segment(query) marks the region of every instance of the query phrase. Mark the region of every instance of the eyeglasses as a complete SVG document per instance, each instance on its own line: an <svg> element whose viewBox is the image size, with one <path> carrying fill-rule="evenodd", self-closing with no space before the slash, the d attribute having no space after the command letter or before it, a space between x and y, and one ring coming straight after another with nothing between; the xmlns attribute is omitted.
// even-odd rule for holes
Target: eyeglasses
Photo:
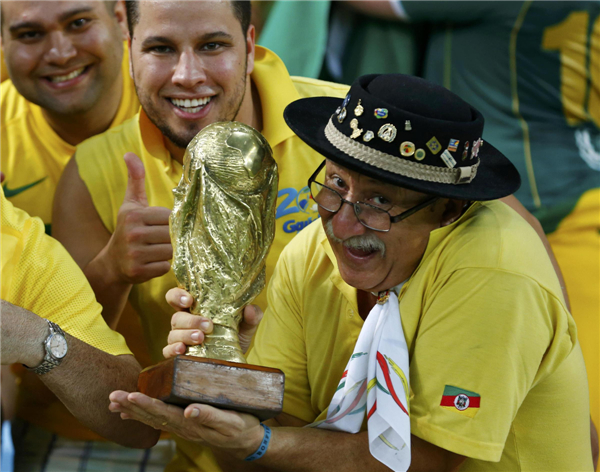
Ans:
<svg viewBox="0 0 600 472"><path fill-rule="evenodd" d="M391 223L396 223L405 219L424 208L434 203L440 197L433 197L395 216L390 215L387 209L363 202L352 202L345 199L335 190L315 180L317 176L325 165L326 161L322 163L308 180L308 185L311 196L318 206L329 212L336 213L340 210L343 204L346 203L353 206L355 214L359 222L364 226L372 230L382 232L389 232L391 228Z"/></svg>

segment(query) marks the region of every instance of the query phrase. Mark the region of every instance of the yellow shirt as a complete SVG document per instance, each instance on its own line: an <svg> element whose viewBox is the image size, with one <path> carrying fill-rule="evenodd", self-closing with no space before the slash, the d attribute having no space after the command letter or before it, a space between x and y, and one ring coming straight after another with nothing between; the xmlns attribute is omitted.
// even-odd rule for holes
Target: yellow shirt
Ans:
<svg viewBox="0 0 600 472"><path fill-rule="evenodd" d="M31 215L41 217L49 235L50 230L53 198L58 181L68 161L75 151L75 147L64 141L50 126L44 116L40 107L26 100L17 90L10 79L0 84L1 122L0 128L1 154L1 169L5 176L2 186L7 199ZM120 105L110 127L116 127L136 114L139 109L139 104L133 82L129 74L128 55L126 47L122 63L123 93Z"/></svg>
<svg viewBox="0 0 600 472"><path fill-rule="evenodd" d="M109 328L101 315L102 307L97 303L93 292L82 272L61 244L44 233L44 226L39 218L30 217L27 213L13 206L0 190L1 214L1 258L2 271L1 298L11 303L57 323L64 331L90 345L113 355L131 354L122 336Z"/></svg>
<svg viewBox="0 0 600 472"><path fill-rule="evenodd" d="M279 170L279 189L276 216L276 237L266 262L267 282L271 275L281 251L302 228L317 217L317 212L308 204L309 194L306 181L324 158L294 135L283 120L283 110L291 102L306 96L327 96L344 97L349 87L311 79L290 78L281 60L269 50L257 46L254 71L250 77L259 92L263 115L263 134L271 145ZM120 126L88 140L78 146L76 156L79 172L89 191L96 209L107 229L111 232L115 230L117 214L124 197L127 181L127 171L123 158L126 152L135 152L144 163L146 174L146 191L149 205L173 208L172 190L180 181L182 166L171 157L164 145L162 135L142 111L137 116ZM130 296L131 303L141 316L145 335L155 362L163 360L162 353L170 328L170 321L173 311L164 298L167 291L177 285L173 273L169 273L134 287ZM185 470L194 468L194 462L204 470L218 470L199 454L199 446L188 443L185 447L179 441L178 467L172 465L168 470ZM267 304L264 292L253 302L264 308Z"/></svg>
<svg viewBox="0 0 600 472"><path fill-rule="evenodd" d="M411 433L437 446L468 457L460 471L566 471L592 471L586 373L573 319L565 308L560 287L546 253L536 233L513 211L501 202L476 203L455 223L432 232L422 262L400 292L400 311L410 359ZM259 327L248 362L282 369L286 375L284 412L310 422L323 419L363 325L356 301L356 290L342 281L333 253L319 221L305 230L284 250L268 289L269 306ZM471 417L454 408L442 407L442 397L454 387L480 396L480 406Z"/></svg>
<svg viewBox="0 0 600 472"><path fill-rule="evenodd" d="M0 129L1 159L1 170L6 175L2 186L7 199L30 215L40 217L46 227L46 232L50 235L52 206L56 186L65 166L75 151L75 147L63 141L50 126L42 114L42 109L21 96L11 81L6 79L0 87L1 115ZM85 427L69 413L65 406L40 382L36 375L15 366L19 377L19 390L17 398L17 416L31 423L72 439L91 440L105 440ZM128 66L128 51L125 43L122 67L123 93L120 105L110 127L115 127L136 114L140 108L133 82L130 77ZM139 342L135 338L142 329L136 315L129 307L117 328L124 335L139 361L143 364L148 356Z"/></svg>

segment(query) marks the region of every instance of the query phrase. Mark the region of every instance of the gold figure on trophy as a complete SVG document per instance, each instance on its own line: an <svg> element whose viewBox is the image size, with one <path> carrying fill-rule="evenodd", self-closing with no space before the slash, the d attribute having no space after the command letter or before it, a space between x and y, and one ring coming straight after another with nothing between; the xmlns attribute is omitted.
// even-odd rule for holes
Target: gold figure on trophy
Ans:
<svg viewBox="0 0 600 472"><path fill-rule="evenodd" d="M244 307L260 293L265 284L265 260L274 237L278 174L269 144L259 132L248 126L237 122L220 122L205 127L188 145L184 159L184 171L178 187L174 190L175 202L170 221L170 230L174 253L172 266L180 287L188 291L195 298L191 312L210 318L214 326L213 334L205 336L203 345L189 347L185 354L144 369L138 379L138 390L150 396L172 404L185 405L196 402L253 414L263 420L274 417L283 410L284 373L277 369L246 364L239 345L238 328Z"/></svg>
<svg viewBox="0 0 600 472"><path fill-rule="evenodd" d="M188 347L187 355L245 363L245 359L239 345L238 326L241 320L243 308L261 292L265 284L265 260L274 237L278 177L277 168L269 144L261 134L249 126L236 122L220 122L209 125L189 143L184 158L184 171L178 187L174 190L175 204L170 219L170 230L174 253L172 267L179 284L193 296L195 301L191 312L212 319L214 326L213 333L206 336L203 345Z"/></svg>

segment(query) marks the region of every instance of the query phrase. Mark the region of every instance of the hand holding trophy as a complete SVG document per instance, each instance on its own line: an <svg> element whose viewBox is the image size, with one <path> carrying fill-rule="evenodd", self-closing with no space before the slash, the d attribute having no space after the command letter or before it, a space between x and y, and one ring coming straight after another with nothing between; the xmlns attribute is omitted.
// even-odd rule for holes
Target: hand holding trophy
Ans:
<svg viewBox="0 0 600 472"><path fill-rule="evenodd" d="M166 402L182 405L197 402L254 414L262 420L277 415L282 409L284 376L280 370L246 364L238 339L238 328L244 309L265 287L265 260L274 237L278 174L269 144L261 134L249 126L236 122L218 122L205 127L188 145L184 159L184 171L178 187L174 190L175 202L170 221L170 232L174 251L172 267L180 287L188 291L195 298L190 312L212 319L214 327L213 333L205 336L204 344L188 347L185 356L179 356L144 370L137 381L140 392Z"/></svg>

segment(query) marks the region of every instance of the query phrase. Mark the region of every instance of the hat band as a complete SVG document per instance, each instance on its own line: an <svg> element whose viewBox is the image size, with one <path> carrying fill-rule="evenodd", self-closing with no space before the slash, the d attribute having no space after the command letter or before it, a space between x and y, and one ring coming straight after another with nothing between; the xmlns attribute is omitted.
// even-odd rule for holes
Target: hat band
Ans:
<svg viewBox="0 0 600 472"><path fill-rule="evenodd" d="M346 136L337 129L330 118L325 130L325 136L332 145L349 156L377 168L413 179L446 184L460 184L469 183L475 178L480 161L479 158L474 165L454 168L444 168L408 161L392 155L371 148Z"/></svg>

